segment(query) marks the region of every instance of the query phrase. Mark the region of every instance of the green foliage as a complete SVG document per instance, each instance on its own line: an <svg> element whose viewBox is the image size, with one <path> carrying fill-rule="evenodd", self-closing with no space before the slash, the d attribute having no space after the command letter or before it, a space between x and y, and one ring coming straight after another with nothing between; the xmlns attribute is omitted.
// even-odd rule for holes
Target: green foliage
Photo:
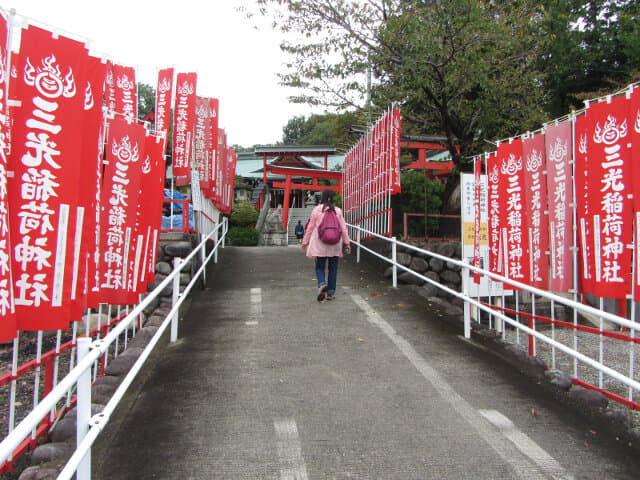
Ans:
<svg viewBox="0 0 640 480"><path fill-rule="evenodd" d="M315 114L308 117L302 116L298 116L291 118L283 128L283 144L310 145L333 145L346 147L352 145L356 139L350 134L350 127L355 124L363 124L365 120L362 115L352 112L346 112L342 114L329 114L319 115Z"/></svg>
<svg viewBox="0 0 640 480"><path fill-rule="evenodd" d="M155 107L155 100L156 92L154 88L147 84L142 83L138 82L138 96L137 100L138 106L138 118L143 118L152 111Z"/></svg>
<svg viewBox="0 0 640 480"><path fill-rule="evenodd" d="M335 206L342 208L342 195L336 194L333 199L333 202Z"/></svg>
<svg viewBox="0 0 640 480"><path fill-rule="evenodd" d="M242 227L246 227L256 222L259 214L257 210L247 201L240 203L234 203L232 207L232 211L231 215L230 220L232 226Z"/></svg>
<svg viewBox="0 0 640 480"><path fill-rule="evenodd" d="M440 213L440 209L442 205L442 196L445 186L439 180L432 180L422 173L412 171L401 174L401 182L402 192L392 198L392 203L394 214L394 232L398 232L402 231L403 213ZM425 224L424 218L412 218L408 223L409 231L409 235L414 236L425 236L425 225L431 234L437 231L439 223L437 219L431 219Z"/></svg>
<svg viewBox="0 0 640 480"><path fill-rule="evenodd" d="M232 226L229 230L227 234L227 239L231 245L236 246L254 246L258 245L260 233L256 228L248 227Z"/></svg>

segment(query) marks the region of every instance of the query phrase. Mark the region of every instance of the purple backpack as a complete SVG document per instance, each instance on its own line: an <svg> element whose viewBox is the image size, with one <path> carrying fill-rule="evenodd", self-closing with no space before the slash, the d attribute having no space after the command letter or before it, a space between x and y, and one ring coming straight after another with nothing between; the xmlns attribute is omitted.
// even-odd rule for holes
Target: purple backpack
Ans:
<svg viewBox="0 0 640 480"><path fill-rule="evenodd" d="M323 218L318 228L319 237L322 242L328 244L335 244L339 242L341 237L341 229L335 210L326 210L324 214Z"/></svg>

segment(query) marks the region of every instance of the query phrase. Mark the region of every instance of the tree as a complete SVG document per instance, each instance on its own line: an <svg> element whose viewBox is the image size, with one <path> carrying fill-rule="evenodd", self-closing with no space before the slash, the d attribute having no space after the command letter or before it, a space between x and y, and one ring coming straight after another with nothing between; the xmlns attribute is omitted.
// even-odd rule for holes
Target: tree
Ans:
<svg viewBox="0 0 640 480"><path fill-rule="evenodd" d="M588 2L573 0L546 0L548 13L544 28L549 32L547 46L540 60L540 68L544 73L544 83L549 92L548 110L556 117L566 114L571 108L582 108L584 100L601 96L622 88L640 77L640 3L633 0L596 0Z"/></svg>
<svg viewBox="0 0 640 480"><path fill-rule="evenodd" d="M156 92L154 88L147 84L142 83L138 82L138 96L137 100L138 106L138 118L143 118L151 112L155 107L155 100Z"/></svg>
<svg viewBox="0 0 640 480"><path fill-rule="evenodd" d="M301 94L291 97L292 101L341 108L354 107L364 112L369 108L380 111L393 101L401 103L405 126L410 123L423 133L445 134L447 147L457 167L464 168L470 155L484 150L483 139L505 137L539 124L544 118L542 88L535 64L542 46L542 23L544 12L536 2L481 0L376 0L360 1L334 0L257 0L261 7L275 16L275 23L284 33L297 33L295 43L285 42L281 47L293 57L289 72L281 76L282 83L301 90ZM370 68L375 79L370 108L366 94L366 73Z"/></svg>
<svg viewBox="0 0 640 480"><path fill-rule="evenodd" d="M293 117L283 128L283 144L311 145L335 145L338 149L343 148L348 148L354 144L357 140L351 133L351 126L358 124L363 124L365 120L363 116L355 112L345 112L341 114L326 113L322 115L314 114L308 117L302 116Z"/></svg>

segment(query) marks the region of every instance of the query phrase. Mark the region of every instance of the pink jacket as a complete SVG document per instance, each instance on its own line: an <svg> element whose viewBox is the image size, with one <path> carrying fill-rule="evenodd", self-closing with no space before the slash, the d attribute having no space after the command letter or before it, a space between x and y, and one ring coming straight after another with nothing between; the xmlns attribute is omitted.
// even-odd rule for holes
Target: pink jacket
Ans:
<svg viewBox="0 0 640 480"><path fill-rule="evenodd" d="M342 250L343 245L350 245L350 240L341 208L335 207L337 218L341 228L341 239L338 243L331 245L323 243L320 239L318 233L318 228L324 215L322 203L313 209L308 227L306 230L302 245L307 246L306 253L306 257L343 257Z"/></svg>

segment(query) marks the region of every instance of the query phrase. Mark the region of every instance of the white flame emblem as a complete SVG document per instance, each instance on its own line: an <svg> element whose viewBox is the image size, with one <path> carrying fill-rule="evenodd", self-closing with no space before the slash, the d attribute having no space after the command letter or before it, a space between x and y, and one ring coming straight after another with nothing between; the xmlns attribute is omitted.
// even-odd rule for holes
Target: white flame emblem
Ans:
<svg viewBox="0 0 640 480"><path fill-rule="evenodd" d="M185 81L182 86L178 87L178 94L184 96L193 94L194 91L193 86L191 83Z"/></svg>
<svg viewBox="0 0 640 480"><path fill-rule="evenodd" d="M198 107L198 108L196 112L196 116L200 118L206 118L211 116L210 110L208 105L204 104L203 104Z"/></svg>
<svg viewBox="0 0 640 480"><path fill-rule="evenodd" d="M56 57L52 54L43 59L40 66L36 67L32 65L29 58L27 58L24 70L24 82L28 85L36 88L40 95L49 99L54 99L63 96L66 98L72 98L76 93L76 87L73 72L70 67L63 79Z"/></svg>
<svg viewBox="0 0 640 480"><path fill-rule="evenodd" d="M578 151L583 155L587 153L587 137L586 133L585 133L580 136Z"/></svg>
<svg viewBox="0 0 640 480"><path fill-rule="evenodd" d="M112 154L117 157L120 162L125 163L136 163L139 159L139 153L138 146L132 147L131 142L128 135L123 137L120 143L114 140L112 147Z"/></svg>
<svg viewBox="0 0 640 480"><path fill-rule="evenodd" d="M510 175L514 175L518 173L522 168L522 158L516 158L515 154L510 154L509 159L505 162L503 160L501 171L503 174Z"/></svg>
<svg viewBox="0 0 640 480"><path fill-rule="evenodd" d="M87 86L85 90L85 94L84 109L86 110L90 110L93 108L94 104L94 98L92 90L91 85L88 81Z"/></svg>
<svg viewBox="0 0 640 480"><path fill-rule="evenodd" d="M613 115L609 115L604 125L604 128L601 128L599 123L596 124L596 128L594 132L593 139L597 144L604 143L607 145L612 145L618 142L622 138L626 137L628 130L626 118L621 125L617 125L617 120Z"/></svg>
<svg viewBox="0 0 640 480"><path fill-rule="evenodd" d="M161 80L158 86L158 91L164 94L165 93L170 90L171 86L171 84L167 78L166 77Z"/></svg>
<svg viewBox="0 0 640 480"><path fill-rule="evenodd" d="M150 173L151 169L150 161L150 157L147 155L145 158L142 169L142 173L145 174L146 174Z"/></svg>
<svg viewBox="0 0 640 480"><path fill-rule="evenodd" d="M566 156L568 152L568 144L562 141L561 137L557 137L554 143L550 146L549 153L550 158L552 161L557 163L562 161Z"/></svg>
<svg viewBox="0 0 640 480"><path fill-rule="evenodd" d="M540 169L542 165L542 153L537 151L538 150L533 149L530 156L527 160L527 164L526 165L527 171L534 173Z"/></svg>
<svg viewBox="0 0 640 480"><path fill-rule="evenodd" d="M637 133L640 133L640 107L637 112L636 119L635 123L634 128Z"/></svg>
<svg viewBox="0 0 640 480"><path fill-rule="evenodd" d="M493 184L497 184L499 179L499 171L497 166L494 166L494 167L492 170L489 174L489 181Z"/></svg>
<svg viewBox="0 0 640 480"><path fill-rule="evenodd" d="M118 78L117 83L117 87L123 90L132 90L134 87L134 82L131 80L129 78L126 74L123 74L122 76Z"/></svg>

